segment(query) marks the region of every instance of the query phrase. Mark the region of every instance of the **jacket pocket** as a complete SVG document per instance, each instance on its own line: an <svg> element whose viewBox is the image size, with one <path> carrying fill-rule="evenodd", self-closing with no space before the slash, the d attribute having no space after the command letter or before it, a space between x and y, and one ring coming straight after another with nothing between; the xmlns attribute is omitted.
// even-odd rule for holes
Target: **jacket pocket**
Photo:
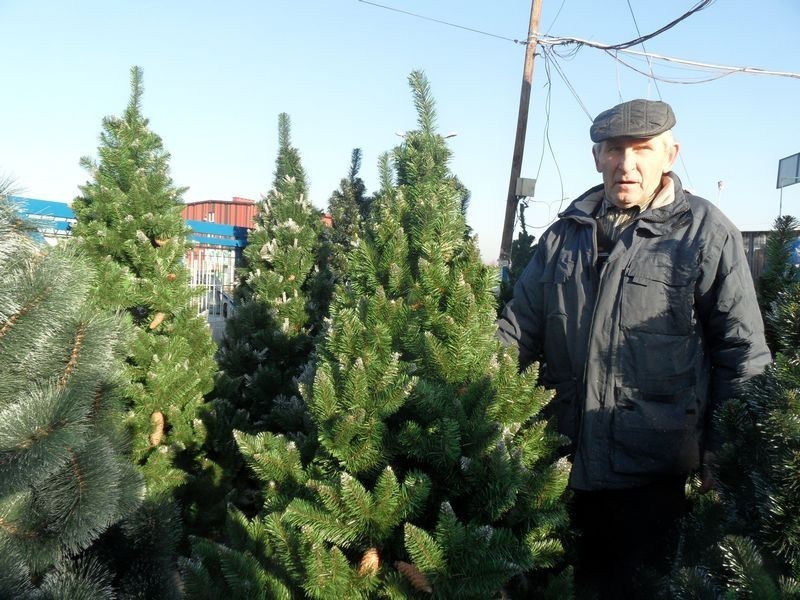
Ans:
<svg viewBox="0 0 800 600"><path fill-rule="evenodd" d="M612 417L611 461L613 470L618 473L644 475L679 474L687 473L699 465L699 405L694 386L680 386L674 381L668 381L647 391L625 387L616 387L616 403Z"/></svg>
<svg viewBox="0 0 800 600"><path fill-rule="evenodd" d="M694 298L691 271L678 264L671 264L657 261L650 264L629 265L624 274L621 295L620 325L625 329L672 335L687 335L692 331Z"/></svg>
<svg viewBox="0 0 800 600"><path fill-rule="evenodd" d="M558 433L569 438L573 446L579 430L580 410L577 381L572 380L546 386L555 390L555 394L544 410L545 414L550 420L554 420Z"/></svg>

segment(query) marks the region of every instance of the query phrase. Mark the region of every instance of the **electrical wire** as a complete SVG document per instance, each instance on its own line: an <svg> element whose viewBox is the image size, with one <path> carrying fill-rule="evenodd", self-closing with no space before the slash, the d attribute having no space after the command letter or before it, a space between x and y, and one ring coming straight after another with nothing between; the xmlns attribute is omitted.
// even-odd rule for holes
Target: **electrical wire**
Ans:
<svg viewBox="0 0 800 600"><path fill-rule="evenodd" d="M554 18L553 19L545 32L545 34L549 33L549 32L555 24L559 17L563 8L564 8L566 1L567 0L562 0L561 4L558 9Z"/></svg>
<svg viewBox="0 0 800 600"><path fill-rule="evenodd" d="M607 51L612 50L635 56L650 58L703 69L711 71L724 71L730 73L740 73L786 77L800 79L800 73L770 70L755 67L722 65L684 59L648 52L641 52L623 48L618 48L614 45L603 44L579 38L542 36L538 38L538 44L545 46L558 46L575 44Z"/></svg>
<svg viewBox="0 0 800 600"><path fill-rule="evenodd" d="M554 56L552 56L547 52L542 54L546 61L550 60L552 64L564 82L567 88L571 93L583 111L587 116L590 122L593 121L593 117L584 103L581 99L576 90L569 80L561 67L558 63Z"/></svg>
<svg viewBox="0 0 800 600"><path fill-rule="evenodd" d="M680 16L652 33L642 36L626 42L610 45L603 49L612 49L623 50L638 45L663 33L672 28L690 16L706 8L716 0L701 0L697 4L688 11Z"/></svg>
<svg viewBox="0 0 800 600"><path fill-rule="evenodd" d="M544 86L547 90L544 103L545 109L545 113L544 134L542 138L542 144L540 152L540 156L534 180L538 181L542 169L545 151L545 140L546 133L549 129L550 119L550 103L552 82L550 76L549 68L547 60L545 60L545 72L547 81ZM521 214L519 207L515 217L514 225L512 231L515 231ZM534 199L530 200L534 203L540 202ZM522 210L528 207L528 201Z"/></svg>
<svg viewBox="0 0 800 600"><path fill-rule="evenodd" d="M358 0L359 2L421 19L434 22L448 26L491 37L511 42L522 45L527 45L527 40L521 40L507 37L476 29L460 25L450 22L434 18L403 10L393 7L380 4L366 0Z"/></svg>
<svg viewBox="0 0 800 600"><path fill-rule="evenodd" d="M722 72L716 75L699 79L677 79L660 76L642 70L620 58L617 54L618 51L613 52L609 51L605 51L614 61L646 77L655 81L661 81L666 83L692 85L712 82L731 75L737 71L728 71Z"/></svg>
<svg viewBox="0 0 800 600"><path fill-rule="evenodd" d="M618 102L621 103L623 102L623 98L621 88L621 81L619 64L615 62L615 73L617 86L618 96Z"/></svg>
<svg viewBox="0 0 800 600"><path fill-rule="evenodd" d="M630 0L626 0L629 10L637 33L641 38L641 32L632 6ZM657 80L653 77L648 81L653 81L657 94L660 100L663 100L658 84ZM647 57L648 66L651 76L654 75L651 59ZM643 41L641 44L643 52L646 52L646 48ZM649 94L649 86L648 88L648 96Z"/></svg>
<svg viewBox="0 0 800 600"><path fill-rule="evenodd" d="M545 122L543 130L542 142L541 146L539 164L538 162L535 178L538 181L542 169L546 145L546 133L549 129L551 100L552 82L550 71L550 64L547 55L544 55L545 61L545 73L547 81L545 85L547 91L544 104L545 110Z"/></svg>
<svg viewBox="0 0 800 600"><path fill-rule="evenodd" d="M697 5L682 15L654 32L623 43L615 44L605 44L575 37L558 37L545 34L538 35L536 40L538 44L554 47L571 46L568 54L558 51L558 56L564 59L574 56L582 46L605 50L617 50L625 53L688 66L694 66L712 70L723 70L728 72L787 77L800 79L800 73L770 70L752 67L727 66L688 60L646 52L639 52L628 49L632 46L640 44L673 27L690 16L710 5L716 0L701 0ZM362 3L425 20L522 45L527 45L528 41L500 35L403 10L367 0L357 0Z"/></svg>
<svg viewBox="0 0 800 600"><path fill-rule="evenodd" d="M550 69L550 65L556 63L545 55L545 72L547 79L547 92L545 100L545 123L540 160L537 169L536 178L538 181L543 163L545 151L545 145L548 147L559 177L561 193L560 203L556 215L560 213L564 198L564 184L561 170L549 136L550 124L550 115L552 95L552 79ZM547 206L548 214L548 222L544 225L531 225L531 229L543 229L549 226L555 219L551 218L552 203L548 203L533 200Z"/></svg>

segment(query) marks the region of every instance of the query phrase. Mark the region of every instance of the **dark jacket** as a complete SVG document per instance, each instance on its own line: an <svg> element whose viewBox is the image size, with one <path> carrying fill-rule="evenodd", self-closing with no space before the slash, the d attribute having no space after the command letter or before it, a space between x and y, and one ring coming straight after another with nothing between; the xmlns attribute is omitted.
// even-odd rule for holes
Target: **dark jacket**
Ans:
<svg viewBox="0 0 800 600"><path fill-rule="evenodd" d="M719 403L736 394L745 380L762 371L771 359L763 334L763 325L739 231L718 209L704 199L685 193L678 178L670 172L676 192L672 203L644 211L623 233L601 270L596 269L596 222L592 215L603 196L602 185L592 189L573 202L540 238L537 251L516 285L513 298L499 320L499 337L519 347L521 368L540 359L543 383L556 391L548 409L556 418L559 431L573 440L574 459L570 483L576 489L616 489L642 485L664 475L686 473L698 467L704 447L709 444L710 416Z"/></svg>

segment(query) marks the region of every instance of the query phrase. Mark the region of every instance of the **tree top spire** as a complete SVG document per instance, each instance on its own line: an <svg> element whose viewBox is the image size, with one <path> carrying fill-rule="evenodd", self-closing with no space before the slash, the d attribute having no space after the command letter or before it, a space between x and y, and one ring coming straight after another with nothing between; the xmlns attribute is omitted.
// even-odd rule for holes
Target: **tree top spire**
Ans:
<svg viewBox="0 0 800 600"><path fill-rule="evenodd" d="M409 83L412 89L414 99L414 103L418 114L418 123L421 130L425 135L430 135L434 133L436 119L435 102L431 94L429 82L423 71L419 70L413 70L409 76Z"/></svg>
<svg viewBox="0 0 800 600"><path fill-rule="evenodd" d="M144 90L142 81L143 77L143 69L139 66L133 65L130 70L131 78L131 95L127 111L129 113L131 112L140 113L141 99Z"/></svg>

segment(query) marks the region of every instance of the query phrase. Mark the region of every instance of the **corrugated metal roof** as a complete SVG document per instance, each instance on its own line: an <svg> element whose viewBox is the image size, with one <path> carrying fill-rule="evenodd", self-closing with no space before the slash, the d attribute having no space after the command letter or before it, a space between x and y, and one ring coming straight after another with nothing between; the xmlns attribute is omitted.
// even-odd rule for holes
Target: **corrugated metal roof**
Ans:
<svg viewBox="0 0 800 600"><path fill-rule="evenodd" d="M34 216L38 215L66 219L75 219L75 214L71 207L65 203L53 201L28 198L17 196L10 196L9 199L16 204L20 206L22 212L29 216Z"/></svg>
<svg viewBox="0 0 800 600"><path fill-rule="evenodd" d="M10 200L19 206L21 213L26 217L37 222L40 227L68 231L70 226L65 220L75 220L75 214L69 205L59 202L28 198L17 196L11 196ZM186 224L191 228L192 232L189 237L193 241L202 245L232 247L246 247L248 229L245 227L194 220L185 220Z"/></svg>

